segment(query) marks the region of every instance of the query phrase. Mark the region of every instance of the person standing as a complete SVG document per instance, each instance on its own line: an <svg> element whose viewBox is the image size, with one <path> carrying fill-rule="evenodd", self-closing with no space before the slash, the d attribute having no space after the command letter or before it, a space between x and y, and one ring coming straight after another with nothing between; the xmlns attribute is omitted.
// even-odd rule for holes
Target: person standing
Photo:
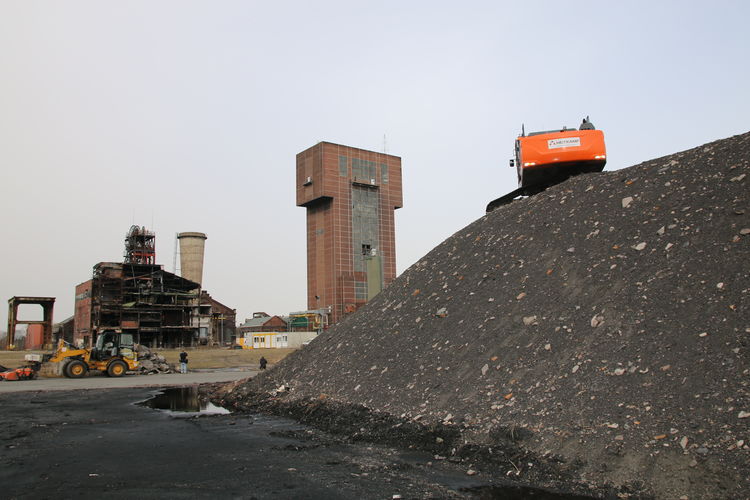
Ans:
<svg viewBox="0 0 750 500"><path fill-rule="evenodd" d="M260 370L264 370L266 369L267 361L262 355L259 361Z"/></svg>
<svg viewBox="0 0 750 500"><path fill-rule="evenodd" d="M187 351L186 353L184 349L180 352L180 373L183 374L187 374L188 356Z"/></svg>

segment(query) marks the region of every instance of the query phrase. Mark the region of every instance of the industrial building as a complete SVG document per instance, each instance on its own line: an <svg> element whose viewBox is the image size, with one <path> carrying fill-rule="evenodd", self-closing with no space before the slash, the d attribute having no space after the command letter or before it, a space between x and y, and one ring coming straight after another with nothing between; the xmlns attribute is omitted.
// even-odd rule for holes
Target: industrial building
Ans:
<svg viewBox="0 0 750 500"><path fill-rule="evenodd" d="M80 345L92 346L99 332L109 329L117 329L134 334L135 342L151 347L172 347L202 345L230 344L235 336L236 312L213 298L201 288L201 283L166 271L156 261L154 233L138 226L132 226L126 236L124 262L102 262L94 265L92 278L76 286L73 342ZM207 237L202 233L182 233L178 236L183 252L182 269L198 280L202 280L203 254L203 243Z"/></svg>
<svg viewBox="0 0 750 500"><path fill-rule="evenodd" d="M201 343L224 346L234 344L236 337L236 310L231 308L212 298L208 292L202 289L201 294L200 307L198 311L199 320L199 338Z"/></svg>
<svg viewBox="0 0 750 500"><path fill-rule="evenodd" d="M94 265L93 278L76 286L74 342L87 346L93 345L98 332L109 329L120 329L124 332L133 333L137 343L152 347L172 347L191 345L202 337L207 340L208 330L200 330L193 320L194 310L199 311L200 285L163 270L162 265L102 262Z"/></svg>
<svg viewBox="0 0 750 500"><path fill-rule="evenodd" d="M395 224L395 210L403 206L401 163L400 157L326 142L321 142L296 156L296 205L307 208L307 255L308 309L326 309L330 311L329 322L334 323L363 305L396 277Z"/></svg>
<svg viewBox="0 0 750 500"><path fill-rule="evenodd" d="M319 333L328 326L327 321L328 314L326 310L312 310L308 311L293 312L286 316L270 315L264 312L254 312L252 318L246 318L244 322L236 328L242 338L247 332L292 332L311 331Z"/></svg>
<svg viewBox="0 0 750 500"><path fill-rule="evenodd" d="M55 343L61 339L72 344L73 340L75 327L75 316L71 316L58 323L53 324L53 343Z"/></svg>
<svg viewBox="0 0 750 500"><path fill-rule="evenodd" d="M237 329L242 338L247 332L284 332L288 330L288 323L281 317L276 315L272 316L264 312L254 312L252 318L246 318L245 320Z"/></svg>
<svg viewBox="0 0 750 500"><path fill-rule="evenodd" d="M235 344L247 348L299 348L313 339L328 326L328 311L324 309L293 312L286 316L272 316L264 312L254 312L252 318L246 318L243 324L238 327Z"/></svg>

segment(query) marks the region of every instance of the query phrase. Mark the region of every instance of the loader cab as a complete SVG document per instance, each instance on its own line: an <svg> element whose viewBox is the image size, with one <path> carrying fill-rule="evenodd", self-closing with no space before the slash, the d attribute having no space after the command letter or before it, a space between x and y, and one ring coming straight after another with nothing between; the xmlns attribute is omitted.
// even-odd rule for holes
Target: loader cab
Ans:
<svg viewBox="0 0 750 500"><path fill-rule="evenodd" d="M96 345L91 356L100 361L106 360L116 356L132 353L134 348L133 335L129 333L122 333L112 330L108 330L100 334L97 338Z"/></svg>

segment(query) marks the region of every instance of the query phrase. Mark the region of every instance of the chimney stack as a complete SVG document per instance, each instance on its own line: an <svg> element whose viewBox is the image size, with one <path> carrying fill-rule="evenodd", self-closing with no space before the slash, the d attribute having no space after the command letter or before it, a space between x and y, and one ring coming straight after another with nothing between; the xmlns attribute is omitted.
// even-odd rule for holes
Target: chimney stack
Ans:
<svg viewBox="0 0 750 500"><path fill-rule="evenodd" d="M206 234L198 232L185 232L177 234L177 237L180 243L180 255L181 277L197 283L202 284L202 279L205 241L207 238Z"/></svg>

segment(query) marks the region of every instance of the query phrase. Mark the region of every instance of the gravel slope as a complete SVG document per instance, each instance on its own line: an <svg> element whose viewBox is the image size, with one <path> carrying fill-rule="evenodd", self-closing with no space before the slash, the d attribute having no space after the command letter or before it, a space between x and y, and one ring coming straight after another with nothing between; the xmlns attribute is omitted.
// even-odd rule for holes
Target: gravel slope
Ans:
<svg viewBox="0 0 750 500"><path fill-rule="evenodd" d="M558 481L587 486L596 494L614 490L621 497L653 495L658 498L746 498L750 489L750 370L748 360L750 317L748 309L750 254L750 132L618 171L579 176L533 197L499 208L454 234L410 268L369 304L269 371L220 395L226 402L245 408L265 402L300 408L325 405L361 406L374 414L458 432L446 454L459 454L465 446L495 447L525 461L486 468L483 472L543 483ZM290 389L278 396L274 390L283 384Z"/></svg>

